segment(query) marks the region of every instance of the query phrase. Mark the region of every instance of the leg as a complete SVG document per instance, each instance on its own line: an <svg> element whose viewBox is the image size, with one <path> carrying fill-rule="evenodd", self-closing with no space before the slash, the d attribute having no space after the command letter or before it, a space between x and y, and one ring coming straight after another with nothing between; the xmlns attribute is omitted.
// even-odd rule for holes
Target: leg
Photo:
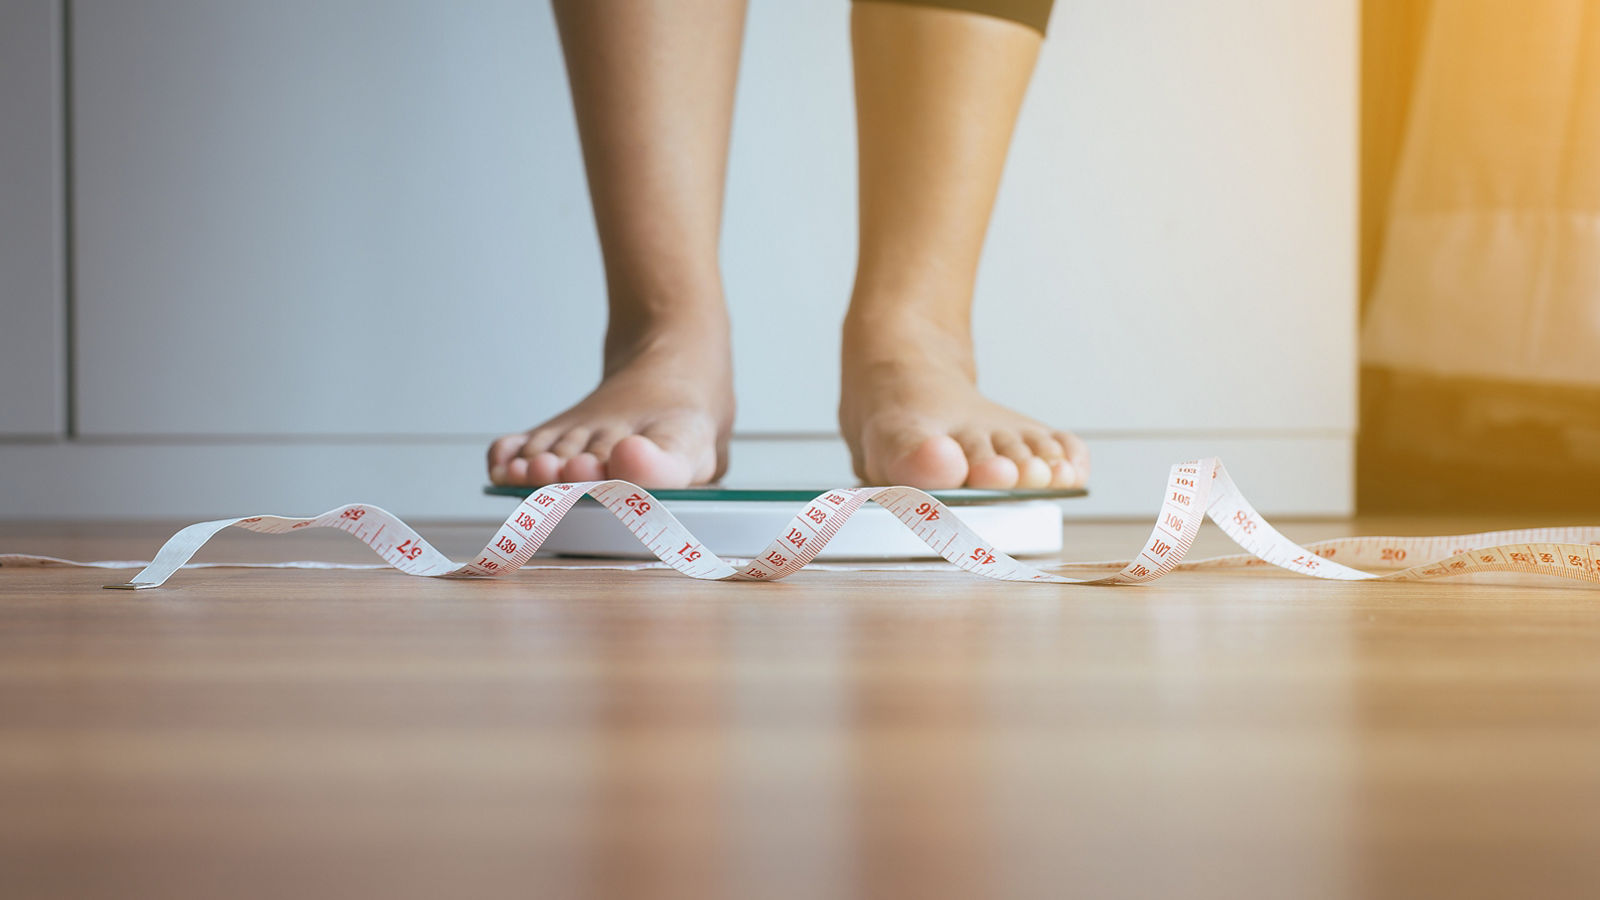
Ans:
<svg viewBox="0 0 1600 900"><path fill-rule="evenodd" d="M554 3L563 43L607 278L609 316L602 383L577 405L529 431L500 437L488 450L489 477L497 483L536 484L617 477L658 488L710 482L722 475L734 410L728 328L717 255L729 134L744 16L744 0L558 0Z"/></svg>
<svg viewBox="0 0 1600 900"><path fill-rule="evenodd" d="M1042 38L1038 31L1005 19L965 12L894 3L861 2L853 10L860 167L860 245L857 277L845 327L840 422L859 476L870 483L905 483L927 488L1076 486L1087 477L1087 451L1080 439L998 405L978 394L970 331L971 301L980 254L1014 125Z"/></svg>

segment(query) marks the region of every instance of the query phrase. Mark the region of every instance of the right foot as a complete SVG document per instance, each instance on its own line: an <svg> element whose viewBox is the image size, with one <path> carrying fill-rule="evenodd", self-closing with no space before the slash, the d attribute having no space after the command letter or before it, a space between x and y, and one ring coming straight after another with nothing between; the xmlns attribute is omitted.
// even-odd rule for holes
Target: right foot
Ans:
<svg viewBox="0 0 1600 900"><path fill-rule="evenodd" d="M496 484L534 486L560 482L624 479L648 488L678 488L714 482L726 471L728 440L735 412L727 318L720 312L696 320L656 321L608 333L604 375L600 384L580 402L530 431L503 436L492 444L488 452L489 479Z"/></svg>

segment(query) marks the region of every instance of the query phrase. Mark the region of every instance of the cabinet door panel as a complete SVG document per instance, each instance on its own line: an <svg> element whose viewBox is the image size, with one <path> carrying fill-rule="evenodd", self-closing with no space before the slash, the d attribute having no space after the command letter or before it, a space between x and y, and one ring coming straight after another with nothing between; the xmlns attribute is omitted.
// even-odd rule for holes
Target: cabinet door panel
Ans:
<svg viewBox="0 0 1600 900"><path fill-rule="evenodd" d="M87 0L74 5L78 148L80 348L83 430L92 434L400 434L486 431L546 415L593 385L603 312L600 270L562 66L546 4L507 0L454 3L335 0L219 4L204 0Z"/></svg>
<svg viewBox="0 0 1600 900"><path fill-rule="evenodd" d="M0 436L59 436L65 432L65 324L62 251L61 98L62 45L58 4L49 0L0 0Z"/></svg>

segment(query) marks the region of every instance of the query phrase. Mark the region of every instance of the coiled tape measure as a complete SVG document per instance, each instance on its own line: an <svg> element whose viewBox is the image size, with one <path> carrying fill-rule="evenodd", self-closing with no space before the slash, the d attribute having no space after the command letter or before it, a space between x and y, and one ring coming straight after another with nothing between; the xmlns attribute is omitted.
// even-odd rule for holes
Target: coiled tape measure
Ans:
<svg viewBox="0 0 1600 900"><path fill-rule="evenodd" d="M1054 564L1053 569L1100 567L1116 569L1101 577L1073 577L1034 567L996 549L957 517L950 507L924 491L904 486L843 488L823 493L805 505L759 556L747 561L723 559L709 550L645 489L619 480L550 485L532 491L470 563L456 563L439 552L399 518L376 506L352 503L309 518L255 516L198 523L178 531L131 581L106 588L136 590L160 587L214 535L230 526L272 535L308 528L337 528L365 542L390 566L413 576L462 578L503 576L525 566L570 509L586 494L599 502L663 563L694 579L732 581L777 581L809 564L850 517L870 501L882 506L943 558L964 571L999 581L1063 584L1127 585L1151 582L1181 568L1270 565L1315 578L1349 581L1423 581L1486 572L1512 572L1599 584L1600 527L1541 528L1444 537L1351 537L1298 546L1274 529L1246 500L1218 459L1208 458L1171 467L1157 521L1137 556L1127 561ZM1201 525L1208 517L1244 550L1243 554L1184 563ZM0 556L0 565L72 564L42 557ZM1421 560L1425 561L1380 575L1356 566L1388 568Z"/></svg>

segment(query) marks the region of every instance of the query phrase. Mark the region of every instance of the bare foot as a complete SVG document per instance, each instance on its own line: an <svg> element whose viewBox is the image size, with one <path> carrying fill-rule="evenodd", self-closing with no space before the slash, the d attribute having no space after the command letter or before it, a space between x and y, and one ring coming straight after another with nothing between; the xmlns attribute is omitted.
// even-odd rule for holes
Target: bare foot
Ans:
<svg viewBox="0 0 1600 900"><path fill-rule="evenodd" d="M673 488L714 482L726 471L728 439L735 411L726 315L719 311L645 322L643 314L607 333L605 370L601 383L579 403L530 431L501 437L488 448L489 476L495 484L534 486L558 482L619 478L652 488Z"/></svg>
<svg viewBox="0 0 1600 900"><path fill-rule="evenodd" d="M978 392L970 341L965 328L944 326L913 313L863 315L852 312L845 325L840 424L858 476L868 484L903 484L928 489L963 487L998 489L1078 487L1086 483L1089 467L1088 451L1081 439L990 401Z"/></svg>

